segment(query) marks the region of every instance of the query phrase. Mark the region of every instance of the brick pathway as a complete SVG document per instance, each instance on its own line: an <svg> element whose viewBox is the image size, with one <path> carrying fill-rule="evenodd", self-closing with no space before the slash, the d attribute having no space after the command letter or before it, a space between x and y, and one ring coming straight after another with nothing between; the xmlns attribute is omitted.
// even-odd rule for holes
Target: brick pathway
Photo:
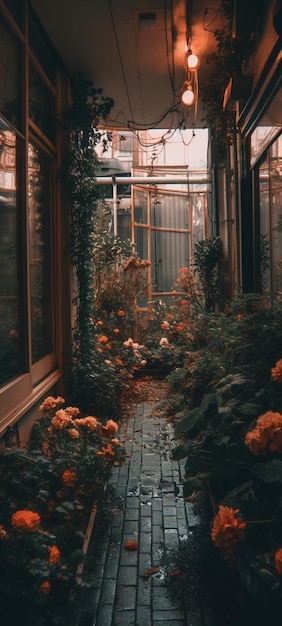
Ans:
<svg viewBox="0 0 282 626"><path fill-rule="evenodd" d="M92 562L96 583L95 588L90 591L86 600L88 617L84 617L80 626L199 626L201 622L197 614L187 616L171 603L162 584L162 578L159 572L144 578L144 570L158 566L162 545L169 549L175 546L197 522L190 503L185 502L181 496L181 471L183 474L183 465L171 460L171 447L173 443L173 427L155 410L158 401L165 390L163 382L147 379L147 384L150 388L146 399L133 405L131 414L120 424L119 437L124 444L128 455L128 462L124 465L114 469L111 483L115 490L116 506L113 522L105 535L99 540L95 539ZM124 546L128 540L136 541L139 548L135 551L127 551Z"/></svg>

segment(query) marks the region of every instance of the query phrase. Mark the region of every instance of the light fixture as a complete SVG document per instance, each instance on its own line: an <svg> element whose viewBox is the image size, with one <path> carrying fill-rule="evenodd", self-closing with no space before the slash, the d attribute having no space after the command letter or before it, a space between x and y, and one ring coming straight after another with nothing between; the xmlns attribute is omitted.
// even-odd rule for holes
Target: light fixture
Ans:
<svg viewBox="0 0 282 626"><path fill-rule="evenodd" d="M190 82L186 81L184 84L181 96L181 99L182 103L189 106L193 104L194 102L195 97L192 86Z"/></svg>
<svg viewBox="0 0 282 626"><path fill-rule="evenodd" d="M187 51L187 61L188 69L193 71L197 69L199 64L199 60L197 56L198 55L193 54L191 49L189 48Z"/></svg>

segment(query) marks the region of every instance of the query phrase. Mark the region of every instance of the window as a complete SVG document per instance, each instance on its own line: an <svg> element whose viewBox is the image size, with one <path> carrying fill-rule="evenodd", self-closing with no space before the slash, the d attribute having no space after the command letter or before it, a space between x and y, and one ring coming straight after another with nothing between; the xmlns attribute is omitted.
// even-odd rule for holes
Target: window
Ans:
<svg viewBox="0 0 282 626"><path fill-rule="evenodd" d="M0 130L0 137L0 386L22 373L23 369L21 345L22 347L23 330L21 326L20 317L21 302L19 285L20 281L18 250L19 246L19 226L16 172L17 152L16 134L11 130Z"/></svg>
<svg viewBox="0 0 282 626"><path fill-rule="evenodd" d="M19 73L21 53L21 46L17 42L8 26L2 21L0 16L0 109L9 121L17 128L21 128L20 113L20 104L21 98Z"/></svg>
<svg viewBox="0 0 282 626"><path fill-rule="evenodd" d="M282 135L280 135L276 141L269 147L264 160L259 167L259 187L260 209L260 236L261 258L261 269L262 289L271 291L282 304Z"/></svg>
<svg viewBox="0 0 282 626"><path fill-rule="evenodd" d="M32 359L33 363L44 357L52 351L52 309L51 305L52 299L50 265L51 256L50 251L50 192L51 186L50 175L51 171L49 158L38 148L30 143L28 149L28 206L29 240L30 287L31 331Z"/></svg>

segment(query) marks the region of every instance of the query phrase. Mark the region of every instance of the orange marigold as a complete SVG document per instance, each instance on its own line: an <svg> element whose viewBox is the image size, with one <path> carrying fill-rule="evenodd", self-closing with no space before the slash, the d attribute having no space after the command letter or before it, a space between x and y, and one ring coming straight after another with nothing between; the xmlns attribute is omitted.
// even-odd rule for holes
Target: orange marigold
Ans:
<svg viewBox="0 0 282 626"><path fill-rule="evenodd" d="M282 359L279 359L276 363L274 368L271 369L271 376L272 380L276 381L282 384Z"/></svg>
<svg viewBox="0 0 282 626"><path fill-rule="evenodd" d="M65 470L62 475L62 481L65 486L69 487L73 487L75 483L76 479L76 473L69 470Z"/></svg>
<svg viewBox="0 0 282 626"><path fill-rule="evenodd" d="M33 532L38 530L40 526L41 519L39 514L35 512L28 510L22 509L24 510L19 510L15 512L12 516L11 521L12 526L20 530L25 531Z"/></svg>
<svg viewBox="0 0 282 626"><path fill-rule="evenodd" d="M54 545L52 546L48 546L49 556L49 561L51 564L55 564L61 557L61 553L58 547Z"/></svg>
<svg viewBox="0 0 282 626"><path fill-rule="evenodd" d="M275 560L275 566L276 570L279 575L282 575L282 547L276 551L274 556Z"/></svg>
<svg viewBox="0 0 282 626"><path fill-rule="evenodd" d="M39 587L39 591L45 594L47 594L49 593L51 589L51 585L49 581L45 581L41 583Z"/></svg>
<svg viewBox="0 0 282 626"><path fill-rule="evenodd" d="M234 509L231 507L219 505L219 509L214 519L211 534L212 539L216 546L223 549L228 553L232 552L232 550L239 542L245 538L245 534L246 524L238 514L240 509Z"/></svg>

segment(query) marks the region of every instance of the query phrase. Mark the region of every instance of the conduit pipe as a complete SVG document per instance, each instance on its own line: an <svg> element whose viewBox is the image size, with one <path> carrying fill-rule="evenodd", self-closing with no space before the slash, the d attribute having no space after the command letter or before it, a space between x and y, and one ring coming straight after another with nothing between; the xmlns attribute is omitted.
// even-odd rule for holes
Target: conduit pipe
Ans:
<svg viewBox="0 0 282 626"><path fill-rule="evenodd" d="M170 176L133 176L125 177L112 175L114 176L97 177L95 183L101 185L112 185L113 189L113 224L114 236L117 236L117 214L118 206L117 185L147 185L172 184L185 184L189 185L194 184L208 184L210 181L209 177L181 176L175 177L177 176L168 177Z"/></svg>

